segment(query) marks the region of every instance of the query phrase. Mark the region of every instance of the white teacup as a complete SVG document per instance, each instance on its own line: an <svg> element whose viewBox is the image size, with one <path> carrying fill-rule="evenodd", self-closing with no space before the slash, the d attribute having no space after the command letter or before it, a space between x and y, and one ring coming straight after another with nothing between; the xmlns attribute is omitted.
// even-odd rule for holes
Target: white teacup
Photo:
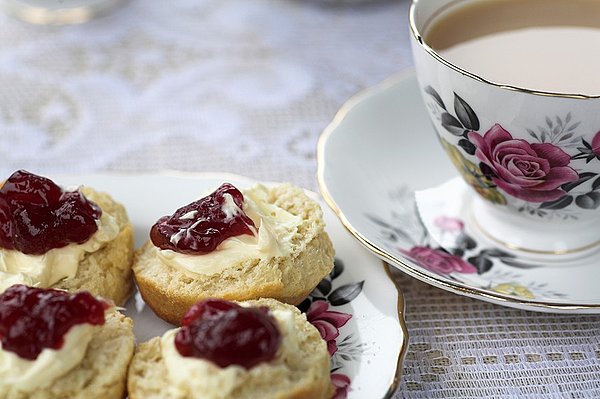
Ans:
<svg viewBox="0 0 600 399"><path fill-rule="evenodd" d="M43 25L62 25L83 23L106 14L125 3L128 0L0 0L0 9L26 22Z"/></svg>
<svg viewBox="0 0 600 399"><path fill-rule="evenodd" d="M488 81L445 60L424 41L423 33L431 19L457 0L414 0L410 12L413 52L418 78L429 114L443 147L466 182L479 194L473 202L473 215L482 232L508 247L533 253L554 254L585 253L600 246L600 97L575 94L561 94L531 90Z"/></svg>

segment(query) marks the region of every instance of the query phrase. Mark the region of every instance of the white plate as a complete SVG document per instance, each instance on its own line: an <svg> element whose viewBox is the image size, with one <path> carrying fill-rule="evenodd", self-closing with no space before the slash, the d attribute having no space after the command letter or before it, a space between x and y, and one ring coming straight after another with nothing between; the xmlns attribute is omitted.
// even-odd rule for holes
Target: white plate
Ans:
<svg viewBox="0 0 600 399"><path fill-rule="evenodd" d="M397 387L400 376L402 359L405 352L408 339L403 317L403 297L388 273L384 264L355 242L327 207L323 206L327 229L336 250L336 258L344 267L340 275L333 279L330 290L322 288L331 295L338 287L347 286L342 290L337 290L337 301L343 301L344 296L339 293L352 291L360 293L348 303L339 306L329 305L329 310L352 314L352 319L339 329L340 336L336 339L338 350L332 359L332 372L348 376L351 381L349 398L376 398L389 397ZM243 177L226 174L193 174L168 173L148 175L92 175L58 176L54 181L65 186L84 184L109 193L126 207L134 227L137 248L147 240L150 227L161 216L170 214L176 209L196 199L203 193L227 181L241 188L251 186L254 182ZM127 304L126 314L133 319L136 338L140 343L161 334L173 326L161 320L137 297ZM320 292L314 292L319 297L325 296ZM363 281L362 290L358 284Z"/></svg>
<svg viewBox="0 0 600 399"><path fill-rule="evenodd" d="M596 288L600 273L597 256L574 262L553 261L553 266L531 265L519 258L512 260L489 247L462 248L451 254L441 251L431 228L436 216L433 212L446 206L453 208L461 195L435 194L442 202L427 211L432 220L425 220L428 230L419 217L414 199L414 191L436 187L456 176L457 172L440 146L425 110L415 75L412 71L393 78L356 96L345 105L321 136L318 148L318 177L322 194L346 227L362 244L379 256L408 274L434 286L459 294L506 306L537 311L573 313L600 313L600 291ZM494 264L491 268L488 260L474 259L485 248ZM471 268L463 262L474 264L480 262L479 267Z"/></svg>

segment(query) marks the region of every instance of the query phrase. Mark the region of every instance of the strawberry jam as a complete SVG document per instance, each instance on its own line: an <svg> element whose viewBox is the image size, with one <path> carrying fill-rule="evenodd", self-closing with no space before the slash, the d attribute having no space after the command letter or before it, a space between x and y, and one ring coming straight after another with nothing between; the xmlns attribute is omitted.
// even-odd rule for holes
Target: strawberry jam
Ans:
<svg viewBox="0 0 600 399"><path fill-rule="evenodd" d="M71 243L81 244L88 240L98 229L96 222L101 217L101 209L93 202L87 200L80 191L64 191L51 180L25 171L21 170L13 173L4 183L0 189L0 247L7 249L14 249L26 254L37 255L43 254L51 249L63 247Z"/></svg>
<svg viewBox="0 0 600 399"><path fill-rule="evenodd" d="M178 209L173 215L160 218L151 228L150 237L154 245L162 249L167 249L186 254L203 254L211 252L216 249L219 244L228 238L245 234L254 235L255 224L243 211L244 198L242 193L230 183L224 183L213 193L203 198Z"/></svg>
<svg viewBox="0 0 600 399"><path fill-rule="evenodd" d="M221 367L226 367L230 365L238 365L248 369L260 363L273 360L281 342L281 335L275 321L268 313L268 308L246 308L225 300L209 299L200 302L191 307L184 317L182 326L175 338L175 345L179 353L185 357L195 357L210 361Z"/></svg>
<svg viewBox="0 0 600 399"><path fill-rule="evenodd" d="M73 294L59 290L34 288L18 284L10 287L0 295L0 341L2 350L13 352L23 359L35 360L44 348L59 349L63 346L65 334L75 325L86 323L93 325L103 325L105 320L105 310L111 305L96 298L86 291Z"/></svg>

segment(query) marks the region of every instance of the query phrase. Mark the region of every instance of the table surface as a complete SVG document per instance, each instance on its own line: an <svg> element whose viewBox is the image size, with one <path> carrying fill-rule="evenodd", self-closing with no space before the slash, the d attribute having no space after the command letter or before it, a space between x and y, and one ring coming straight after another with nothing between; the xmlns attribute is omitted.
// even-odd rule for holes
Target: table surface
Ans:
<svg viewBox="0 0 600 399"><path fill-rule="evenodd" d="M189 171L221 171L242 174L259 180L288 181L317 190L315 149L318 136L344 101L356 92L412 65L407 24L408 1L361 2L290 0L183 0L164 2L157 0L134 0L113 14L81 26L57 27L31 26L0 15L0 176L6 176L18 167L49 174L99 171L142 172L170 169ZM600 397L600 318L592 316L561 316L512 310L447 293L402 276L410 341L399 397L416 398L477 397Z"/></svg>

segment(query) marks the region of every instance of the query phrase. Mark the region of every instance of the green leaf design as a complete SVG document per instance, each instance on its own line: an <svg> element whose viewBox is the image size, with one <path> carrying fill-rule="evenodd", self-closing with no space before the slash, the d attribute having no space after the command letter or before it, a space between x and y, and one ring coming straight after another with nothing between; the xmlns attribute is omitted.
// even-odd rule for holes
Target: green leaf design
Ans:
<svg viewBox="0 0 600 399"><path fill-rule="evenodd" d="M561 188L567 192L569 192L573 189L589 180L594 177L596 176L596 174L591 172L584 172L579 175L579 179L573 182L566 183L561 186Z"/></svg>
<svg viewBox="0 0 600 399"><path fill-rule="evenodd" d="M530 136L538 141L539 141L539 139L535 132L531 129L527 128L529 129L526 129Z"/></svg>
<svg viewBox="0 0 600 399"><path fill-rule="evenodd" d="M334 258L334 265L333 269L330 274L330 278L334 279L336 278L343 273L344 269L344 264L342 260L338 258Z"/></svg>
<svg viewBox="0 0 600 399"><path fill-rule="evenodd" d="M458 136L462 136L465 129L459 120L458 120L453 116L447 112L444 112L441 117L442 126L448 131L452 134Z"/></svg>
<svg viewBox="0 0 600 399"><path fill-rule="evenodd" d="M541 209L545 209L554 210L563 209L570 205L573 201L573 197L570 195L566 195L554 201L550 201L542 203L539 208Z"/></svg>
<svg viewBox="0 0 600 399"><path fill-rule="evenodd" d="M331 281L327 278L322 279L316 287L320 293L324 296L327 296L331 290L332 286Z"/></svg>
<svg viewBox="0 0 600 399"><path fill-rule="evenodd" d="M424 91L431 96L434 100L442 109L446 110L446 107L441 97L433 87L429 86L428 86L426 87L425 87Z"/></svg>
<svg viewBox="0 0 600 399"><path fill-rule="evenodd" d="M593 182L592 186L592 190L598 190L599 187L600 189L600 177L599 177Z"/></svg>
<svg viewBox="0 0 600 399"><path fill-rule="evenodd" d="M478 274L482 274L490 270L493 266L493 262L484 254L480 254L476 256L468 258L467 261L477 268Z"/></svg>
<svg viewBox="0 0 600 399"><path fill-rule="evenodd" d="M573 131L582 123L580 122L576 122L567 129L569 131Z"/></svg>
<svg viewBox="0 0 600 399"><path fill-rule="evenodd" d="M460 146L466 153L470 155L474 155L476 151L476 146L468 140L466 139L462 139L458 141L458 146Z"/></svg>
<svg viewBox="0 0 600 399"><path fill-rule="evenodd" d="M480 254L485 255L489 257L508 258L512 258L516 256L497 248L488 248L490 249L486 249L482 250Z"/></svg>
<svg viewBox="0 0 600 399"><path fill-rule="evenodd" d="M461 97L454 93L454 109L457 116L463 126L470 130L474 131L478 131L480 127L480 123L475 113L471 107Z"/></svg>
<svg viewBox="0 0 600 399"><path fill-rule="evenodd" d="M327 298L330 304L334 306L340 306L348 303L354 299L359 295L362 290L364 284L364 280L362 281L343 285L334 290Z"/></svg>
<svg viewBox="0 0 600 399"><path fill-rule="evenodd" d="M581 208L586 209L597 209L600 204L600 192L594 191L583 195L578 196L575 200L576 204Z"/></svg>
<svg viewBox="0 0 600 399"><path fill-rule="evenodd" d="M590 144L584 139L582 137L582 142L584 146L590 150L592 150L592 148Z"/></svg>
<svg viewBox="0 0 600 399"><path fill-rule="evenodd" d="M464 249L471 250L477 247L477 242L471 237L465 233L463 231L456 240L456 245L460 248Z"/></svg>
<svg viewBox="0 0 600 399"><path fill-rule="evenodd" d="M392 229L393 226L392 226L382 219L377 216L367 214L366 217L374 223L380 226L385 228Z"/></svg>
<svg viewBox="0 0 600 399"><path fill-rule="evenodd" d="M568 133L562 136L559 140L559 142L561 142L569 139L574 135L573 131L572 133Z"/></svg>

